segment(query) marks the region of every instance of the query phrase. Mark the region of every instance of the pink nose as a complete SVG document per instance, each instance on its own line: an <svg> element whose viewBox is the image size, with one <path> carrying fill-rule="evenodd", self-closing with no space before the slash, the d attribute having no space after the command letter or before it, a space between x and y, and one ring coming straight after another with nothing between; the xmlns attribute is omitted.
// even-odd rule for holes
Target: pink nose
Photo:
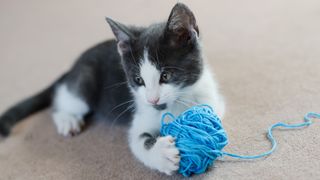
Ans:
<svg viewBox="0 0 320 180"><path fill-rule="evenodd" d="M159 102L159 97L155 98L148 99L148 102L155 105Z"/></svg>

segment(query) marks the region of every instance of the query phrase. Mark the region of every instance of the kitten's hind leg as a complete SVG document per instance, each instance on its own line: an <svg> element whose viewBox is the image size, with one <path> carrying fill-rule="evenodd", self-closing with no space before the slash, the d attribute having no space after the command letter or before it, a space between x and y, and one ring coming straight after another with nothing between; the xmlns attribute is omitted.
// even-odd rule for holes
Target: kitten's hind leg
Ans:
<svg viewBox="0 0 320 180"><path fill-rule="evenodd" d="M75 93L71 91L67 84L62 84L56 89L56 93L54 99L54 106L53 119L58 131L58 133L64 136L71 136L77 134L81 131L81 128L84 124L84 117L90 110L88 103L85 102L85 100Z"/></svg>
<svg viewBox="0 0 320 180"><path fill-rule="evenodd" d="M53 102L53 119L56 126L59 134L66 136L74 135L80 132L81 128L84 124L84 117L91 111L93 106L94 106L97 95L98 85L98 80L96 63L80 60L71 70L66 77L64 81L59 84L55 90L55 94Z"/></svg>

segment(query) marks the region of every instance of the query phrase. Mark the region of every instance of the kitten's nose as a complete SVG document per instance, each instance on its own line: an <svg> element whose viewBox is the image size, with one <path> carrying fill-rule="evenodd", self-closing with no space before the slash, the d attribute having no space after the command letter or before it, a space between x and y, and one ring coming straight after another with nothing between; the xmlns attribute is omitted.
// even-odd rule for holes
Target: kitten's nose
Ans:
<svg viewBox="0 0 320 180"><path fill-rule="evenodd" d="M156 105L159 101L160 98L158 97L156 98L152 98L148 99L148 102L154 105Z"/></svg>

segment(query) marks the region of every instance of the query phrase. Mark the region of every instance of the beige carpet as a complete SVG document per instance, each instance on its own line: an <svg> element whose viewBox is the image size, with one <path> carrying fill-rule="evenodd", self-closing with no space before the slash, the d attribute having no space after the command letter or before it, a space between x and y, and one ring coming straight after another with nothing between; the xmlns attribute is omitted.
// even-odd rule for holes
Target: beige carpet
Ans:
<svg viewBox="0 0 320 180"><path fill-rule="evenodd" d="M185 1L195 13L198 20L207 56L213 68L227 102L227 112L223 122L230 139L230 144L225 150L245 154L257 154L271 147L265 136L266 128L273 123L280 121L291 122L300 122L305 113L311 111L320 112L320 2L316 0L299 1L295 0L226 0L209 0L193 1ZM125 23L143 25L166 19L175 1L161 1L139 0L124 1L94 0L43 1L39 0L0 0L0 112L17 101L34 93L49 84L63 72L68 69L80 52L96 43L112 37L111 32L103 17L108 16ZM15 128L13 134L9 138L0 140L0 180L15 179L31 180L46 179L169 179L169 177L147 169L133 158L126 143L126 127L118 126L111 128L105 122L94 122L86 131L74 138L64 138L58 135L52 122L48 110L32 116ZM279 147L273 155L267 158L255 161L237 161L227 158L223 161L218 161L213 169L206 174L194 178L223 179L320 179L320 121L310 127L294 131L279 130L274 133L279 142ZM177 174L173 179L181 179Z"/></svg>

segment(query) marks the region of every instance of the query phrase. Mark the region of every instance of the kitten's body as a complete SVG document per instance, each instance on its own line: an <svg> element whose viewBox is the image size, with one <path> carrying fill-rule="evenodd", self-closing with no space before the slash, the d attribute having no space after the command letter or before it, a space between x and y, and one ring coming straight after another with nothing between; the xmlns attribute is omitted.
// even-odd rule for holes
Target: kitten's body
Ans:
<svg viewBox="0 0 320 180"><path fill-rule="evenodd" d="M199 32L192 13L184 4L177 4L173 9L169 18L168 22L152 25L146 28L128 28L121 24L107 19L118 41L111 40L100 44L83 53L75 64L72 69L46 90L35 96L26 100L10 109L0 118L0 132L5 135L15 123L24 117L53 103L53 118L59 133L65 136L79 133L84 122L84 116L90 113L97 118L116 120L121 119L132 120L131 127L128 134L130 147L134 155L147 166L165 173L170 174L178 169L180 159L178 150L174 144L174 140L171 136L159 137L160 122L163 112L169 112L178 115L192 105L201 104L208 104L214 107L220 117L224 115L224 103L222 98L219 94L211 72L202 55L198 37Z"/></svg>

